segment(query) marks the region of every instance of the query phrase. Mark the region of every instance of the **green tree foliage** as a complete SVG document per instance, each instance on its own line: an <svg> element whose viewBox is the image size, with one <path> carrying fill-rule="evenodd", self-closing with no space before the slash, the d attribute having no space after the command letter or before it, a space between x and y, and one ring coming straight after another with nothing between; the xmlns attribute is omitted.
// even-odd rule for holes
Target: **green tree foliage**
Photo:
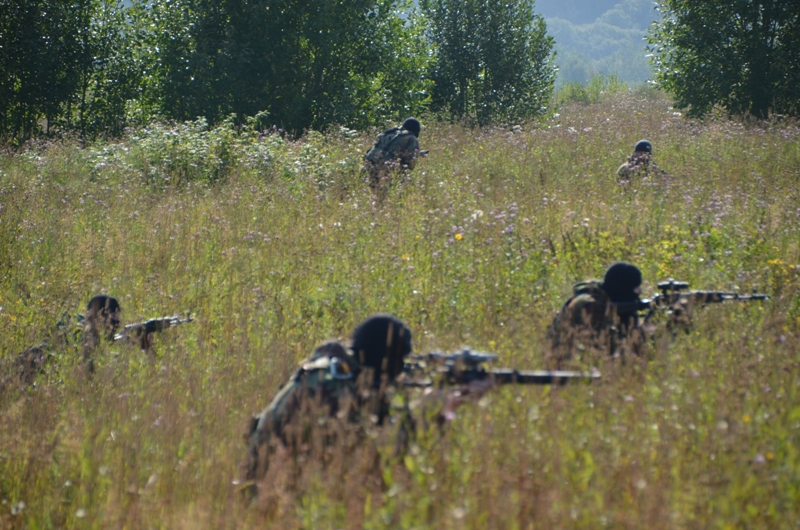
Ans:
<svg viewBox="0 0 800 530"><path fill-rule="evenodd" d="M293 131L335 123L363 125L419 109L426 97L423 73L427 66L427 54L419 48L419 22L413 17L401 17L402 4L397 0L362 0L331 2L327 0L248 0L220 3L209 0L156 0L136 6L137 26L143 29L143 60L148 64L143 105L149 112L180 120L204 116L212 123L232 113L242 116L267 111L271 121Z"/></svg>
<svg viewBox="0 0 800 530"><path fill-rule="evenodd" d="M129 53L125 41L123 11L116 4L98 0L78 0L68 3L56 0L1 0L0 6L0 137L22 141L43 130L47 133L54 125L61 129L77 129L83 136L103 130L118 130L124 121L124 106L134 79L127 63Z"/></svg>
<svg viewBox="0 0 800 530"><path fill-rule="evenodd" d="M649 40L658 83L675 96L677 107L689 108L689 115L702 116L715 105L721 105L731 114L766 118L770 112L797 114L800 109L800 1L760 0L744 2L740 0L661 0L659 4L664 18L650 33Z"/></svg>
<svg viewBox="0 0 800 530"><path fill-rule="evenodd" d="M134 57L135 42L125 8L115 2L96 1L89 4L83 14L81 36L80 58L76 91L70 96L62 123L65 128L78 130L82 137L95 137L99 134L119 134L127 124L126 107L129 100L136 97L141 75L135 68Z"/></svg>
<svg viewBox="0 0 800 530"><path fill-rule="evenodd" d="M233 87L228 86L225 71L228 48L226 32L227 16L221 4L204 0L156 0L137 2L131 10L132 24L136 33L136 62L141 75L141 91L134 110L138 122L145 124L156 118L187 120L202 116L214 123L230 112L230 93Z"/></svg>
<svg viewBox="0 0 800 530"><path fill-rule="evenodd" d="M36 131L40 118L51 120L57 118L62 103L67 100L76 87L78 80L75 74L79 61L79 22L82 5L75 9L63 2L48 0L3 0L0 4L0 108L0 129L4 136L28 138Z"/></svg>
<svg viewBox="0 0 800 530"><path fill-rule="evenodd" d="M555 76L552 48L554 40L547 36L544 20L534 13L534 2L530 0L515 0L504 2L493 0L426 0L420 3L429 20L429 36L437 51L430 75L435 85L432 102L434 110L443 111L453 116L484 124L494 121L510 121L537 115L545 108L552 93Z"/></svg>

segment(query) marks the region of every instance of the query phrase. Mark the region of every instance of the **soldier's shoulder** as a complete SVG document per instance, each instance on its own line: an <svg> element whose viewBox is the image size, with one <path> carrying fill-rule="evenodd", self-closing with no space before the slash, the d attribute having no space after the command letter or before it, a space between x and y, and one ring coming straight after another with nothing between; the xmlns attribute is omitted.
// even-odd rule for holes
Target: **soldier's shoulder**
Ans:
<svg viewBox="0 0 800 530"><path fill-rule="evenodd" d="M626 162L619 166L619 167L616 173L619 176L626 176L630 174L634 169L634 168L630 162Z"/></svg>
<svg viewBox="0 0 800 530"><path fill-rule="evenodd" d="M600 303L604 303L608 297L602 287L602 283L598 280L588 280L576 284L573 288L573 296L568 303L568 307L575 308L582 308L592 304Z"/></svg>
<svg viewBox="0 0 800 530"><path fill-rule="evenodd" d="M411 150L419 148L419 142L417 138L414 134L409 131L402 130L393 140L391 146L393 148L398 149L403 148L401 149Z"/></svg>
<svg viewBox="0 0 800 530"><path fill-rule="evenodd" d="M567 308L571 310L575 310L584 309L595 304L599 303L598 297L589 293L583 293L572 297L567 304Z"/></svg>

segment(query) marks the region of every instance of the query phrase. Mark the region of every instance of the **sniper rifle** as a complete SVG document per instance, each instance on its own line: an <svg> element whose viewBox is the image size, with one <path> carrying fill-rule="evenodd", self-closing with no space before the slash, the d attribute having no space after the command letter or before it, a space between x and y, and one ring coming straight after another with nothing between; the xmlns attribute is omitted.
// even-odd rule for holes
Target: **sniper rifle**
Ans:
<svg viewBox="0 0 800 530"><path fill-rule="evenodd" d="M592 381L600 378L599 371L582 372L558 370L552 371L539 370L527 371L505 368L492 369L485 366L499 359L497 354L478 352L468 349L464 349L449 354L434 352L409 356L403 370L409 376L404 385L414 387L429 387L434 385L434 377L442 384L457 385L468 384L474 381L490 380L496 384L531 384L540 385L555 384L562 385L570 381Z"/></svg>
<svg viewBox="0 0 800 530"><path fill-rule="evenodd" d="M689 284L687 282L668 279L657 284L657 288L661 291L650 299L642 299L632 302L615 303L614 306L619 314L637 311L647 311L643 321L648 322L660 308L670 313L680 312L698 305L704 306L708 304L731 301L738 302L769 300L770 295L760 293L744 294L737 292L696 290L688 291Z"/></svg>

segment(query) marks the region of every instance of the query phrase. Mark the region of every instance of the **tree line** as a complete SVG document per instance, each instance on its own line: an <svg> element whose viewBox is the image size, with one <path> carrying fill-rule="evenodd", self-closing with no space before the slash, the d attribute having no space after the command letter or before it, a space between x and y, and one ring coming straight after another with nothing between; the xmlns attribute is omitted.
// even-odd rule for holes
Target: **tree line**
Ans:
<svg viewBox="0 0 800 530"><path fill-rule="evenodd" d="M716 106L725 110L729 115L748 116L764 119L775 113L797 116L800 111L800 0L659 0L657 4L663 15L661 22L651 29L648 38L656 82L675 97L677 107L688 109L688 116L702 117Z"/></svg>
<svg viewBox="0 0 800 530"><path fill-rule="evenodd" d="M231 116L257 116L261 125L275 125L293 133L334 123L360 128L432 109L447 116L483 124L491 120L518 120L539 114L547 107L554 83L553 43L540 16L535 14L533 1L428 0L415 10L404 0L136 0L126 5L108 0L0 0L0 136L6 141L22 141L37 135L76 131L82 138L119 134L128 126L158 120L185 120L203 117L213 124Z"/></svg>
<svg viewBox="0 0 800 530"><path fill-rule="evenodd" d="M524 120L544 113L550 101L555 78L554 43L541 16L536 14L534 0L419 0L417 9L407 0L134 0L125 4L113 0L0 0L0 141L18 144L34 136L76 133L85 139L120 134L126 127L147 124L155 120L191 120L201 117L211 124L230 118L254 117L259 127L276 126L294 133L339 124L360 128L426 112L479 125ZM656 84L675 96L677 108L688 108L690 116L701 116L718 106L733 114L765 118L774 113L797 115L800 102L800 2L777 0L658 0L661 20L651 26L648 37Z"/></svg>

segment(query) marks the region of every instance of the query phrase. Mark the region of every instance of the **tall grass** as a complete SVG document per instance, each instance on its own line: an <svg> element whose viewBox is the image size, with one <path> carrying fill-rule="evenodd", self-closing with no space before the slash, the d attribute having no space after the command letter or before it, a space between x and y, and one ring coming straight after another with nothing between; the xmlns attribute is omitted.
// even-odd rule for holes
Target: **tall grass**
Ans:
<svg viewBox="0 0 800 530"><path fill-rule="evenodd" d="M557 92L555 96L555 100L559 105L569 101L595 104L600 102L605 99L610 99L622 93L626 92L629 88L627 83L619 79L615 73L608 76L599 74L591 77L585 85L580 82L573 82L565 83Z"/></svg>
<svg viewBox="0 0 800 530"><path fill-rule="evenodd" d="M9 384L0 393L0 528L234 528L268 526L284 528L789 528L800 516L800 366L800 236L800 131L794 122L748 127L730 121L686 122L663 99L624 92L597 105L566 103L555 120L519 131L427 124L420 141L432 153L378 206L357 167L372 138L343 130L286 141L278 136L196 126L140 132L121 143L81 150L70 144L39 145L0 159L0 314L3 360L46 337L63 315L79 313L92 294L105 291L121 300L124 322L190 310L197 322L158 335L153 358L125 346L105 345L96 355L96 374L84 374L75 343L60 349L32 389ZM417 351L466 345L499 352L505 365L536 368L546 362L546 326L577 280L600 276L609 263L623 258L641 266L649 293L663 277L686 279L696 288L759 290L774 296L768 303L709 307L697 312L690 332L653 344L647 357L622 364L598 358L602 382L558 388L503 387L460 409L442 432L420 420L417 440L405 458L393 458L393 426L372 433L365 445L289 480L285 463L276 465L261 503L246 507L233 485L244 459L243 433L249 416L263 407L299 361L322 339L347 336L357 322L374 311L393 311L411 325ZM653 141L655 159L673 179L619 187L613 173L642 136ZM410 393L417 417L435 409L433 397Z"/></svg>

